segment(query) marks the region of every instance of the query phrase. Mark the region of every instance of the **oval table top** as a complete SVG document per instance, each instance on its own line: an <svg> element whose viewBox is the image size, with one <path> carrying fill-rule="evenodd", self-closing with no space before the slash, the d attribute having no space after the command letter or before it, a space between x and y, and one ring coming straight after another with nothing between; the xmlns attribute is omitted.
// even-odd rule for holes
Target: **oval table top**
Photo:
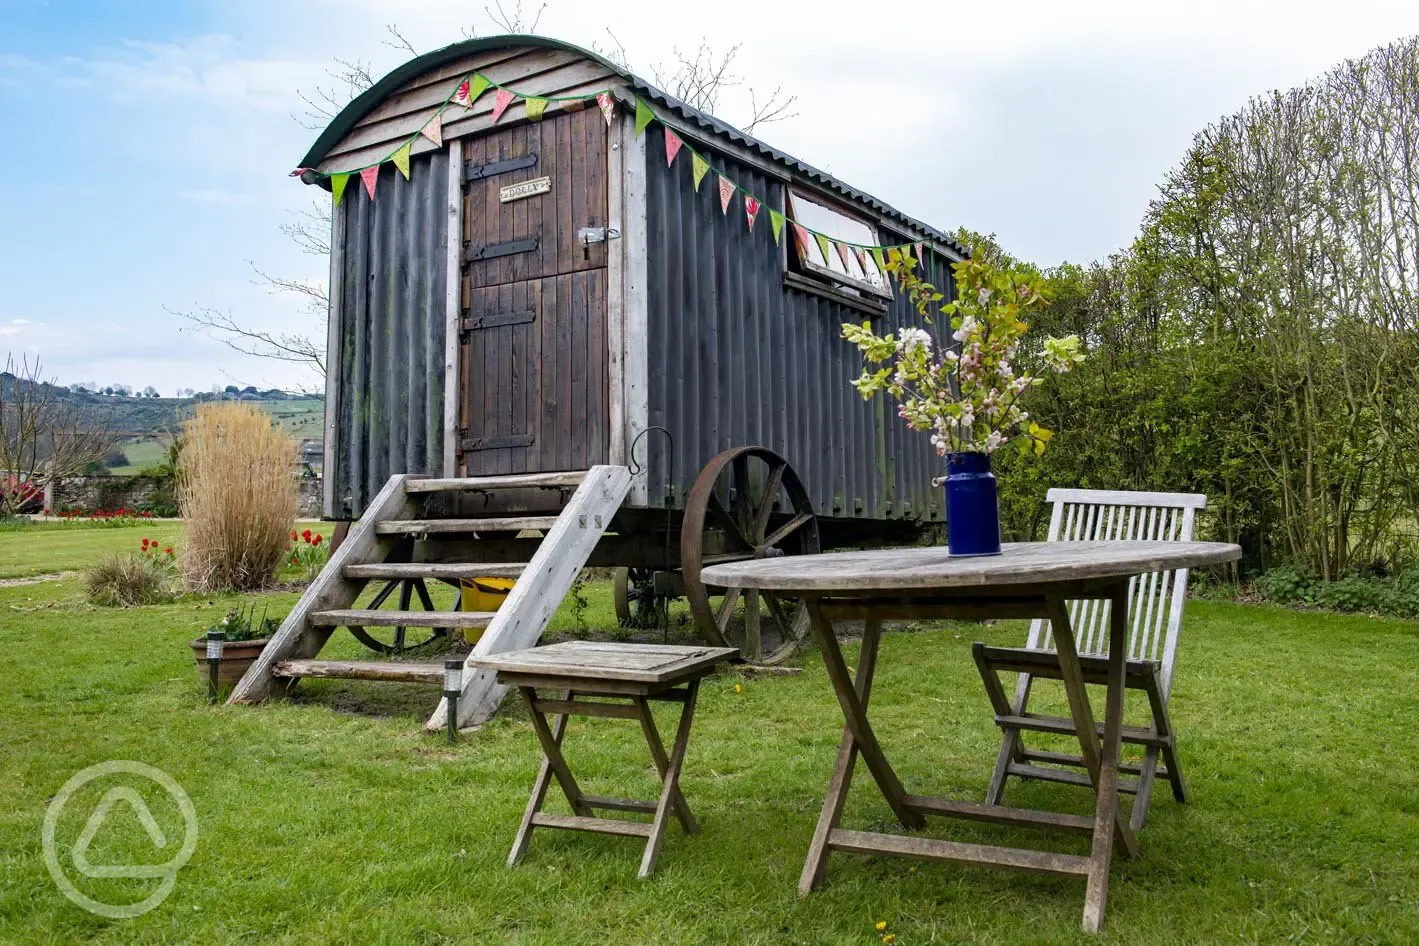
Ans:
<svg viewBox="0 0 1419 946"><path fill-rule="evenodd" d="M945 546L899 548L779 557L714 565L703 570L701 578L708 585L788 592L855 592L908 591L1063 582L1092 579L1125 578L1146 573L1224 563L1241 558L1241 547L1226 543L1110 540L1006 543L998 556L952 557Z"/></svg>

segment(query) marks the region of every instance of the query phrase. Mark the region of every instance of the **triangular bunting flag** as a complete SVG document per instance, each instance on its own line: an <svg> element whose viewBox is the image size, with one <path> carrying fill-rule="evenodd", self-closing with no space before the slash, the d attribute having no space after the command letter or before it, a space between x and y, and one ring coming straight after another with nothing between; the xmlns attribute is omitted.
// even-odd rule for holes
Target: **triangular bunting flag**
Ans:
<svg viewBox="0 0 1419 946"><path fill-rule="evenodd" d="M442 147L441 126L441 113L435 113L429 120L421 130L421 134L432 142L438 147Z"/></svg>
<svg viewBox="0 0 1419 946"><path fill-rule="evenodd" d="M468 88L459 87L466 97L466 102L459 102L469 109L491 85L491 81L480 74L476 74L472 77L471 82L467 82Z"/></svg>
<svg viewBox="0 0 1419 946"><path fill-rule="evenodd" d="M359 172L362 181L368 193L369 197L373 200L375 195L376 186L380 168L378 164L363 169Z"/></svg>
<svg viewBox="0 0 1419 946"><path fill-rule="evenodd" d="M392 154L391 159L395 165L403 175L407 181L410 179L410 165L411 141L407 141Z"/></svg>
<svg viewBox="0 0 1419 946"><path fill-rule="evenodd" d="M914 249L919 265L923 266L925 265L924 258L924 242L916 242Z"/></svg>
<svg viewBox="0 0 1419 946"><path fill-rule="evenodd" d="M697 153L692 152L692 169L693 185L697 192L702 180L709 169L709 165L707 161Z"/></svg>
<svg viewBox="0 0 1419 946"><path fill-rule="evenodd" d="M744 205L746 214L748 229L751 233L758 212L761 206L759 200L747 194L744 197Z"/></svg>
<svg viewBox="0 0 1419 946"><path fill-rule="evenodd" d="M347 173L330 175L334 205L338 207L351 175Z"/></svg>
<svg viewBox="0 0 1419 946"><path fill-rule="evenodd" d="M492 122L497 123L510 104L514 101L515 97L514 93L505 89L498 89L495 98L492 113Z"/></svg>
<svg viewBox="0 0 1419 946"><path fill-rule="evenodd" d="M460 82L453 95L451 101L455 104L462 105L465 109L471 107L470 94L470 81L466 78Z"/></svg>
<svg viewBox="0 0 1419 946"><path fill-rule="evenodd" d="M609 92L602 92L597 94L596 99L608 126L611 124L614 114L614 101Z"/></svg>
<svg viewBox="0 0 1419 946"><path fill-rule="evenodd" d="M665 145L667 166L672 165L675 158L683 144L683 142L676 133L668 128L665 128Z"/></svg>
<svg viewBox="0 0 1419 946"><path fill-rule="evenodd" d="M813 242L809 233L806 229L796 222L792 222L793 230L797 237L802 251L805 256L808 254Z"/></svg>
<svg viewBox="0 0 1419 946"><path fill-rule="evenodd" d="M635 127L635 133L638 138L645 130L654 118L654 114L648 105L637 97L636 104Z"/></svg>
<svg viewBox="0 0 1419 946"><path fill-rule="evenodd" d="M832 255L830 250L831 242L822 234L816 233L814 234L822 255L823 261L823 265L830 268Z"/></svg>
<svg viewBox="0 0 1419 946"><path fill-rule="evenodd" d="M859 247L852 247L853 252L863 273L869 276L871 275L871 271L868 265L867 259L867 255L863 248Z"/></svg>
<svg viewBox="0 0 1419 946"><path fill-rule="evenodd" d="M719 179L719 192L722 209L722 213L727 214L727 209L735 191L737 185L720 174Z"/></svg>
<svg viewBox="0 0 1419 946"><path fill-rule="evenodd" d="M887 273L885 259L881 247L874 246L869 251L877 265L879 271L885 277Z"/></svg>
<svg viewBox="0 0 1419 946"><path fill-rule="evenodd" d="M780 238L785 219L783 214L770 207L769 212L771 223L773 237L776 245L780 242Z"/></svg>
<svg viewBox="0 0 1419 946"><path fill-rule="evenodd" d="M841 243L836 243L835 245L839 258L842 263L846 273L851 274L855 271L849 261L851 255L848 247Z"/></svg>
<svg viewBox="0 0 1419 946"><path fill-rule="evenodd" d="M538 98L532 97L525 100L525 109L526 117L531 121L539 121L543 118L548 102L546 98Z"/></svg>

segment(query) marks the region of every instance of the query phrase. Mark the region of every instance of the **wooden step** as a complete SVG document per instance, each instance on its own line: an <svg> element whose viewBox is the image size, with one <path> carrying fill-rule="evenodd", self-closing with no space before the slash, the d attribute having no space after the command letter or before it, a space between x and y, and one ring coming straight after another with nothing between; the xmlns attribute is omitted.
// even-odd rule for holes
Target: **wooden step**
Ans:
<svg viewBox="0 0 1419 946"><path fill-rule="evenodd" d="M376 533L384 535L462 534L492 532L519 532L525 530L549 530L557 521L557 516L532 516L528 517L499 517L468 519L389 520L376 523Z"/></svg>
<svg viewBox="0 0 1419 946"><path fill-rule="evenodd" d="M340 661L334 660L298 659L278 662L273 669L273 676L288 678L329 678L408 682L441 685L443 681L444 669L441 663L422 663L398 661Z"/></svg>
<svg viewBox="0 0 1419 946"><path fill-rule="evenodd" d="M405 579L422 578L453 581L476 578L519 578L526 567L524 563L367 563L346 566L343 573L347 578L364 579Z"/></svg>
<svg viewBox="0 0 1419 946"><path fill-rule="evenodd" d="M341 627L382 627L479 628L486 627L495 616L495 612L455 612L349 609L315 611L308 617L312 626Z"/></svg>
<svg viewBox="0 0 1419 946"><path fill-rule="evenodd" d="M587 471L568 471L562 472L488 476L478 477L410 479L405 483L406 493L454 492L528 488L571 488L580 485Z"/></svg>

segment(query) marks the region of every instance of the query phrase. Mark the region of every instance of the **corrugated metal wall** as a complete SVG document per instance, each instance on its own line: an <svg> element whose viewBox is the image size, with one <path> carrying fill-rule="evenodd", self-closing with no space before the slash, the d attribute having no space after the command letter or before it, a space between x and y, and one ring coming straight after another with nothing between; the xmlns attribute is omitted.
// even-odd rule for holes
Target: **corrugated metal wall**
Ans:
<svg viewBox="0 0 1419 946"><path fill-rule="evenodd" d="M448 153L446 149L415 158L411 163L411 179L407 182L391 163L382 166L374 200L370 200L357 176L350 181L338 212L344 214L344 241L335 250L340 254L339 357L327 370L339 371L335 456L334 513L337 518L356 518L392 474L402 472L433 473L441 471L443 417Z"/></svg>
<svg viewBox="0 0 1419 946"><path fill-rule="evenodd" d="M942 492L929 484L945 467L923 434L907 430L885 399L865 403L848 382L862 370L859 353L840 338L841 323L866 319L863 312L829 299L784 288L781 249L775 245L766 208L749 233L739 195L723 215L713 174L695 192L687 159L666 167L661 126L647 131L649 374L649 424L667 427L674 437L675 506L679 506L699 469L717 452L731 446L755 444L771 447L788 459L805 482L818 515L878 519L942 519ZM782 185L745 166L731 163L724 169L741 187L782 210ZM664 505L667 451L664 438L652 433L647 437L651 505ZM899 296L878 324L879 331L919 322L909 304ZM928 258L938 286L950 284L945 260ZM904 238L883 229L878 235L885 243Z"/></svg>

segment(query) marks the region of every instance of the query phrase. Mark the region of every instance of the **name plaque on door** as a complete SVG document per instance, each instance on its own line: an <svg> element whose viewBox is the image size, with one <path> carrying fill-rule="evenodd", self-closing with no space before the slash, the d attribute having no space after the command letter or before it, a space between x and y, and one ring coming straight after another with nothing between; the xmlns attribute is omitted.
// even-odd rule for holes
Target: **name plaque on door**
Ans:
<svg viewBox="0 0 1419 946"><path fill-rule="evenodd" d="M502 187L500 191L500 203L507 203L550 192L552 188L551 177L542 177Z"/></svg>

